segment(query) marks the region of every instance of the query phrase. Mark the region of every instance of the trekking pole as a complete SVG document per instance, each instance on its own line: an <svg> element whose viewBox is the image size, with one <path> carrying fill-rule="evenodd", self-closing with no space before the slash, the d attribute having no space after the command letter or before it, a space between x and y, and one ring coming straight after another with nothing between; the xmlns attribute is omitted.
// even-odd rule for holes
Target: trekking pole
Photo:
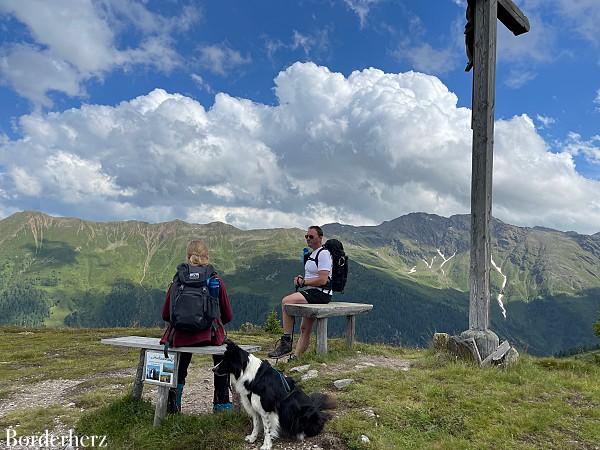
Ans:
<svg viewBox="0 0 600 450"><path fill-rule="evenodd" d="M291 341L293 345L294 330L295 328L295 316L292 316L293 323L291 337ZM298 292L298 290L300 286L298 285L296 285L295 288L295 292ZM300 276L298 277L301 278L304 282L304 278Z"/></svg>
<svg viewBox="0 0 600 450"><path fill-rule="evenodd" d="M292 327L291 338L290 338L292 345L293 343L294 332L295 326L295 316L292 316L293 323Z"/></svg>

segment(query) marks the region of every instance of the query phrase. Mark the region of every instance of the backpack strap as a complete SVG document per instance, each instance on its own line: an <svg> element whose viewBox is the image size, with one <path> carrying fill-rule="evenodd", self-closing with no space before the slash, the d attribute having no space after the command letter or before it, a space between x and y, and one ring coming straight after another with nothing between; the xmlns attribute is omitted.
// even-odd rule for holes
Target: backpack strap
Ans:
<svg viewBox="0 0 600 450"><path fill-rule="evenodd" d="M331 286L331 276L328 276L328 281L325 285L321 286L317 286L322 289L322 293L324 290L328 290L330 294L332 289ZM318 270L318 259L319 255L324 248L325 250L325 246L321 246L317 252L314 258L309 257L309 259L315 261Z"/></svg>
<svg viewBox="0 0 600 450"><path fill-rule="evenodd" d="M173 336L174 338L175 329L170 326L170 330L166 342L165 342L163 350L165 358L168 358L168 348L173 346Z"/></svg>
<svg viewBox="0 0 600 450"><path fill-rule="evenodd" d="M314 260L318 269L318 259L319 255L324 248L325 247L321 247L317 252L314 258L309 257L309 259Z"/></svg>

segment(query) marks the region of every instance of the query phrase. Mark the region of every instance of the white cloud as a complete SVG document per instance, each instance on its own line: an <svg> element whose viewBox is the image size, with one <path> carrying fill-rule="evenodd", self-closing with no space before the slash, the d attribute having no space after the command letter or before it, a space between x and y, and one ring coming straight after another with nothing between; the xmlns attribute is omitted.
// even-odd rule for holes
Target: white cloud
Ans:
<svg viewBox="0 0 600 450"><path fill-rule="evenodd" d="M366 20L372 6L374 6L382 0L344 0L347 6L358 16L360 23L360 29L363 29L366 23Z"/></svg>
<svg viewBox="0 0 600 450"><path fill-rule="evenodd" d="M315 44L315 40L310 36L304 35L296 30L293 30L293 40L291 48L295 50L301 47L307 55L310 53L311 47Z"/></svg>
<svg viewBox="0 0 600 450"><path fill-rule="evenodd" d="M597 106L598 105L596 109L599 111L600 111L600 89L598 89L598 91L596 93L596 99L595 97L594 102Z"/></svg>
<svg viewBox="0 0 600 450"><path fill-rule="evenodd" d="M556 119L552 117L538 114L536 117L537 119L541 124L542 128L549 128L556 123Z"/></svg>
<svg viewBox="0 0 600 450"><path fill-rule="evenodd" d="M537 77L537 74L531 71L520 68L515 68L510 70L508 77L504 82L506 86L512 89L518 89L522 87L529 82L533 80Z"/></svg>
<svg viewBox="0 0 600 450"><path fill-rule="evenodd" d="M70 96L79 96L83 95L81 83L81 74L69 63L53 57L50 52L29 45L17 44L16 45L0 49L0 79L9 84L21 95L31 100L34 104L49 107L53 103L47 96L48 91L60 91Z"/></svg>
<svg viewBox="0 0 600 450"><path fill-rule="evenodd" d="M449 37L441 47L435 47L425 41L426 30L421 20L418 16L409 13L409 36L402 39L396 49L390 53L395 58L402 61L407 61L413 69L430 74L443 74L452 71L457 68L461 60L461 55L465 55L464 46L464 37L463 30L464 24L462 20L454 20L451 25L449 33ZM464 59L466 62L466 55Z"/></svg>
<svg viewBox="0 0 600 450"><path fill-rule="evenodd" d="M204 90L208 93L210 94L214 93L214 91L208 82L206 82L200 74L193 73L191 76L192 79L200 89Z"/></svg>
<svg viewBox="0 0 600 450"><path fill-rule="evenodd" d="M25 25L31 37L26 41L4 42L0 49L0 80L37 106L51 106L52 102L47 93L57 91L70 96L83 96L85 92L84 83L92 78L101 78L115 69L128 69L136 64L151 65L166 72L181 62L172 45L170 34L175 32L177 26L184 29L200 16L196 9L186 8L178 18L166 18L151 12L142 4L127 0L78 1L68 0L57 0L50 2L38 0L24 0L18 1L0 0L0 14L10 15ZM138 44L122 49L117 45L119 32L133 28L141 32Z"/></svg>
<svg viewBox="0 0 600 450"><path fill-rule="evenodd" d="M38 196L41 192L41 186L38 180L28 174L26 170L20 167L14 167L10 174L14 183L17 193L22 194L26 196Z"/></svg>
<svg viewBox="0 0 600 450"><path fill-rule="evenodd" d="M582 155L588 162L595 164L600 164L600 135L594 136L587 140L583 138L580 134L574 132L570 132L566 141L561 144L564 152L574 156Z"/></svg>
<svg viewBox="0 0 600 450"><path fill-rule="evenodd" d="M268 58L272 60L276 52L283 48L287 47L281 40L277 39L274 40L267 37L265 37L265 48L267 55Z"/></svg>
<svg viewBox="0 0 600 450"><path fill-rule="evenodd" d="M511 64L517 63L530 69L533 65L550 63L554 62L564 54L564 50L558 49L558 41L559 31L554 24L550 23L542 18L536 9L527 12L531 27L531 31L515 37L505 26L498 22L498 44L497 57L499 62Z"/></svg>
<svg viewBox="0 0 600 450"><path fill-rule="evenodd" d="M115 106L87 105L64 112L23 116L18 123L22 139L0 141L0 165L7 175L0 177L0 212L43 206L50 213L100 219L170 220L177 217L198 222L221 220L243 227L299 226L334 221L356 224L375 224L416 210L446 215L470 211L471 138L470 110L457 107L457 98L438 78L414 72L387 74L374 68L354 72L347 77L311 63L296 63L275 77L275 91L279 104L270 106L219 93L209 111L192 98L159 90ZM552 152L527 115L497 122L494 161L494 215L510 223L597 232L600 221L600 182L584 178L575 170L574 155L597 158L598 138L575 137Z"/></svg>
<svg viewBox="0 0 600 450"><path fill-rule="evenodd" d="M567 19L567 23L568 29L584 37L584 38L597 45L600 45L600 36L598 32L598 23L600 23L600 3L596 0L553 0L551 7L557 7L562 16Z"/></svg>
<svg viewBox="0 0 600 450"><path fill-rule="evenodd" d="M456 56L456 50L454 46L442 48L433 48L430 44L426 42L410 46L408 42L404 42L391 54L398 59L406 61L416 70L432 74L441 74L449 72L455 69L458 64Z"/></svg>
<svg viewBox="0 0 600 450"><path fill-rule="evenodd" d="M252 60L250 55L242 56L240 52L229 47L225 44L214 44L200 47L199 52L200 53L199 62L201 66L218 75L226 76L231 70L240 66L249 64Z"/></svg>
<svg viewBox="0 0 600 450"><path fill-rule="evenodd" d="M286 43L278 39L274 40L265 37L265 48L268 58L272 60L275 54L282 49L287 49L293 51L301 50L304 54L304 56L316 60L328 57L330 46L330 39L329 34L332 28L327 27L309 32L301 32L294 29L292 33L291 40Z"/></svg>

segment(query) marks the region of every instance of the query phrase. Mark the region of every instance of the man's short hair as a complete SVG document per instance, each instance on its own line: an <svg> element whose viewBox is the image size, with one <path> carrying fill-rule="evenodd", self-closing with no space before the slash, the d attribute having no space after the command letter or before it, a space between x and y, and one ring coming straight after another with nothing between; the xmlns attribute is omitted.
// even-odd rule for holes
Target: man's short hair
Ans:
<svg viewBox="0 0 600 450"><path fill-rule="evenodd" d="M317 233L319 237L323 237L323 231L321 227L314 225L313 226L309 226L308 229L314 229Z"/></svg>

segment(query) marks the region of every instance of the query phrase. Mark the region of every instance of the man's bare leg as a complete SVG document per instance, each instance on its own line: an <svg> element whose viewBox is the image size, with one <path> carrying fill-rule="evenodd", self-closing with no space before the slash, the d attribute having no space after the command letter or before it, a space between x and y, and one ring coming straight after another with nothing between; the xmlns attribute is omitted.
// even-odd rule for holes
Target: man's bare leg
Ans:
<svg viewBox="0 0 600 450"><path fill-rule="evenodd" d="M287 314L285 310L285 304L306 304L308 303L304 296L301 293L297 292L288 295L282 299L282 315L283 329L285 334L291 334L294 322L293 317Z"/></svg>
<svg viewBox="0 0 600 450"><path fill-rule="evenodd" d="M311 333L313 324L315 319L308 318L303 316L301 324L301 334L297 344L295 352L296 356L301 356L307 349L310 343Z"/></svg>
<svg viewBox="0 0 600 450"><path fill-rule="evenodd" d="M284 335L279 340L275 349L267 354L270 358L279 358L292 352L293 348L293 344L291 338L291 334L293 330L294 321L293 317L287 314L285 309L285 305L290 304L307 304L308 302L301 293L297 292L286 296L282 300L282 316Z"/></svg>

